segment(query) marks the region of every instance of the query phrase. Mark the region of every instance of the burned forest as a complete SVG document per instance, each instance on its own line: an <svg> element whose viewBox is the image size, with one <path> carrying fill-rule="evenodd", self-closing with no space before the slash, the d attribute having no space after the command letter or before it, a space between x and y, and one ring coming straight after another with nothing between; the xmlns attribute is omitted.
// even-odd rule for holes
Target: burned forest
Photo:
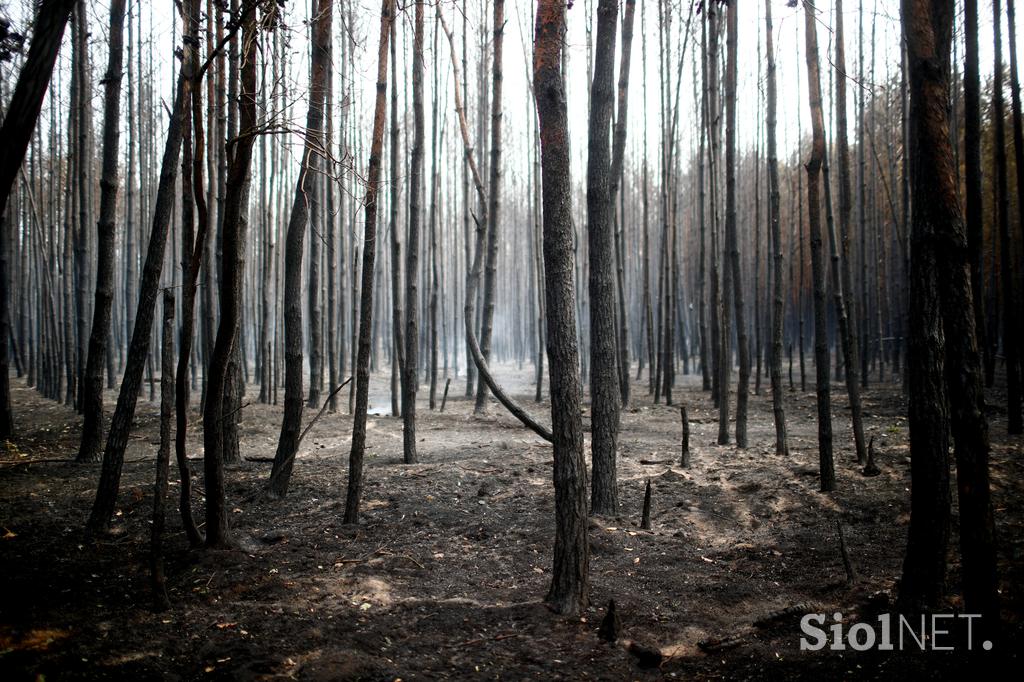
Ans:
<svg viewBox="0 0 1024 682"><path fill-rule="evenodd" d="M0 0L0 518L0 680L833 679L953 679L1004 674L1020 662L1024 638L1024 144L1015 0L109 0Z"/></svg>

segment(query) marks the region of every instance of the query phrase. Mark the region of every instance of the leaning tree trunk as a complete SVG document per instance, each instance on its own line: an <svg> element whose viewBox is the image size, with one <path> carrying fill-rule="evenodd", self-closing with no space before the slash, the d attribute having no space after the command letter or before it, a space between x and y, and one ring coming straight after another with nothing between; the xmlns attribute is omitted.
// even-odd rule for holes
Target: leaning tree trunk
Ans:
<svg viewBox="0 0 1024 682"><path fill-rule="evenodd" d="M614 515L618 510L616 467L617 442L620 414L616 344L614 260L612 214L614 206L609 200L610 193L609 138L613 105L613 86L617 15L617 0L599 0L597 11L597 30L590 104L587 179L587 189L589 262L591 388L592 416L592 473L591 514Z"/></svg>
<svg viewBox="0 0 1024 682"><path fill-rule="evenodd" d="M332 0L318 0L313 7L317 20L314 30L310 79L310 101L307 116L305 145L286 238L285 266L285 381L284 414L269 485L270 496L282 497L286 495L299 442L303 409L303 391L302 387L303 355L301 271L302 267L303 243L309 216L309 202L317 183L318 155L323 143L322 134L326 85L327 64L330 59Z"/></svg>
<svg viewBox="0 0 1024 682"><path fill-rule="evenodd" d="M771 0L765 0L767 77L766 95L767 99L767 146L769 189L769 207L774 268L773 283L772 335L770 365L774 422L776 433L776 454L780 456L789 454L787 437L781 363L784 319L783 262L780 223L780 199L779 176L776 134L777 122L777 92L776 65L773 44L773 29L771 9Z"/></svg>
<svg viewBox="0 0 1024 682"><path fill-rule="evenodd" d="M573 240L568 122L562 60L562 48L565 37L565 3L560 0L538 0L534 49L534 84L541 138L544 248L547 325L547 344L554 441L555 535L552 578L546 601L559 613L576 616L587 607L589 599L589 542L587 536L586 493L586 469L584 460L578 349L576 339Z"/></svg>
<svg viewBox="0 0 1024 682"><path fill-rule="evenodd" d="M176 94L172 107L157 193L153 211L152 226L140 286L134 326L116 406L110 424L97 493L87 526L91 532L102 531L108 527L116 503L124 455L142 383L142 379L148 357L155 307L163 264L172 206L175 199L175 182L182 139L182 119L187 113L188 94L191 88L193 64L188 59L182 66L177 79Z"/></svg>
<svg viewBox="0 0 1024 682"><path fill-rule="evenodd" d="M107 70L104 80L104 119L100 210L98 228L96 291L85 372L82 381L82 406L84 417L81 442L77 460L81 462L99 461L103 426L103 372L111 321L111 311L113 299L118 176L120 117L120 97L122 74L125 0L112 0L110 8L109 55Z"/></svg>
<svg viewBox="0 0 1024 682"><path fill-rule="evenodd" d="M812 128L812 148L806 167L808 179L807 195L814 294L815 359L819 458L821 491L830 491L835 489L835 479L833 459L830 390L830 372L827 319L824 252L823 248L821 216L821 172L825 151L825 143L816 30L817 24L814 7L808 0L804 0L806 52L806 59Z"/></svg>
<svg viewBox="0 0 1024 682"><path fill-rule="evenodd" d="M475 304L482 269L486 232L486 215L475 218L476 226L475 247L472 265L467 264L467 284L465 296L463 317L467 348L473 363L492 393L513 416L543 439L551 442L553 437L551 431L540 423L505 392L494 379L482 353L474 330ZM469 167L474 187L481 205L486 206L484 189L480 173L473 154L461 91L453 37L439 8L436 14L449 43L454 71L453 88L457 116L465 150L466 163Z"/></svg>
<svg viewBox="0 0 1024 682"><path fill-rule="evenodd" d="M226 184L222 230L220 298L220 319L209 367L208 390L203 412L204 426L204 465L206 496L206 545L211 548L233 546L229 528L224 485L224 450L232 445L225 443L224 410L229 366L239 330L242 304L249 187L248 179L256 130L256 55L257 21L255 12L251 12L244 19L242 41L245 51L241 56L239 100L239 136L232 141L233 146Z"/></svg>
<svg viewBox="0 0 1024 682"><path fill-rule="evenodd" d="M383 0L382 5L377 57L378 61L375 104L365 202L364 244L362 263L357 359L355 368L356 382L356 394L344 519L345 524L354 524L358 522L362 480L362 471L366 440L366 426L368 405L370 344L372 320L377 210L386 109L388 53L390 29L394 12L394 0Z"/></svg>
<svg viewBox="0 0 1024 682"><path fill-rule="evenodd" d="M8 284L8 246L11 242L6 219L7 207L15 179L25 157L51 77L71 10L76 0L44 0L41 4L34 23L34 31L28 52L2 123L0 134L5 150L0 166L0 338L5 339L0 345L0 439L11 437L14 430L9 387L9 346L6 340L10 335L10 306Z"/></svg>

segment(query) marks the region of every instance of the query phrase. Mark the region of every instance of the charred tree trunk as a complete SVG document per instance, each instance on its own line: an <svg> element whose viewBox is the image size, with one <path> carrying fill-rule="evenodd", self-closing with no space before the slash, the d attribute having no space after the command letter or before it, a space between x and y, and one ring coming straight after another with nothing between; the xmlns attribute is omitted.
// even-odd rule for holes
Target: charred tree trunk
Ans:
<svg viewBox="0 0 1024 682"><path fill-rule="evenodd" d="M821 491L830 491L835 489L831 413L830 376L826 299L825 270L821 217L821 172L825 151L825 143L816 30L817 24L814 7L808 0L804 0L806 53L812 132L812 148L806 166L808 180L807 195L814 293L815 360L819 458Z"/></svg>
<svg viewBox="0 0 1024 682"><path fill-rule="evenodd" d="M142 382L142 377L148 357L153 322L175 190L175 182L182 139L182 119L187 113L193 65L184 62L177 78L175 99L172 107L157 193L153 211L152 226L140 286L134 326L116 407L111 419L97 494L87 525L88 530L95 532L105 530L108 526L115 507L124 455Z"/></svg>
<svg viewBox="0 0 1024 682"><path fill-rule="evenodd" d="M405 379L402 399L403 437L403 457L406 464L417 463L416 438L416 396L419 383L418 368L419 344L419 307L418 292L420 220L421 216L420 193L423 170L424 118L423 94L424 50L424 0L416 0L412 64L412 83L414 134L411 152L410 169L407 245L405 265Z"/></svg>
<svg viewBox="0 0 1024 682"><path fill-rule="evenodd" d="M327 67L330 56L330 38L333 0L315 0L313 16L317 18L314 30L310 78L310 101L307 117L303 155L286 237L285 268L285 360L286 368L284 412L279 440L269 484L269 493L277 498L286 495L297 450L302 418L304 397L302 388L303 354L301 275L304 238L317 183L318 155L323 143L323 125Z"/></svg>
<svg viewBox="0 0 1024 682"><path fill-rule="evenodd" d="M82 406L84 417L81 443L77 459L81 462L99 461L103 426L103 370L111 324L111 311L113 299L118 176L120 117L120 95L122 75L125 0L112 0L110 8L109 55L107 70L104 80L104 124L100 210L98 230L96 285L93 321L89 339L88 355L82 385Z"/></svg>
<svg viewBox="0 0 1024 682"><path fill-rule="evenodd" d="M373 124L367 178L367 191L365 201L364 245L362 260L357 359L354 371L356 378L356 394L344 519L345 524L354 524L358 522L362 482L362 470L366 439L366 424L368 407L370 342L373 302L373 281L375 266L377 207L387 100L388 49L394 10L394 0L383 0L382 5L377 57L377 80Z"/></svg>
<svg viewBox="0 0 1024 682"><path fill-rule="evenodd" d="M777 89L776 66L773 42L773 27L771 9L771 0L765 0L766 21L767 101L767 145L769 192L769 207L773 268L773 298L770 367L772 390L773 411L776 435L776 454L782 456L789 455L781 367L784 318L783 270L783 256L780 225L780 192L776 134L777 122Z"/></svg>
<svg viewBox="0 0 1024 682"><path fill-rule="evenodd" d="M750 353L746 321L740 254L737 235L736 198L736 83L738 75L737 48L737 2L730 2L727 11L727 32L726 115L726 247L730 261L725 267L731 267L731 283L733 291L739 363L736 421L736 444L738 448L746 448L748 443L747 434L747 409L750 373ZM723 403L728 403L728 389L723 382ZM726 299L723 306L728 307L730 302Z"/></svg>
<svg viewBox="0 0 1024 682"><path fill-rule="evenodd" d="M224 469L224 450L232 444L225 444L225 397L232 354L238 337L241 315L249 186L248 177L255 138L257 82L256 57L257 20L255 11L247 13L242 25L244 50L241 56L239 103L239 136L232 141L231 160L226 181L222 233L220 299L220 319L209 367L208 389L203 411L204 427L204 463L206 502L206 546L215 548L231 546L234 542L230 533L225 496Z"/></svg>

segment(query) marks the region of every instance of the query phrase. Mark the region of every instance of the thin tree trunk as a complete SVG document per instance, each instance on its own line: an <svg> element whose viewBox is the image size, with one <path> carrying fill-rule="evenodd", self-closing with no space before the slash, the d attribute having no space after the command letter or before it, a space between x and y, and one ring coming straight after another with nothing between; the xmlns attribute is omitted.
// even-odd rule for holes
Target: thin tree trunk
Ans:
<svg viewBox="0 0 1024 682"><path fill-rule="evenodd" d="M610 209L614 214L614 202L618 194L623 172L627 126L629 80L632 42L636 0L626 0L622 24L621 49L611 168L610 172L609 201ZM626 306L625 277L625 255L624 233L625 213L623 210L616 223L616 259L618 306L618 353L620 396L622 405L627 405L630 397L629 321Z"/></svg>
<svg viewBox="0 0 1024 682"><path fill-rule="evenodd" d="M222 230L222 251L220 293L220 321L209 366L208 392L204 406L204 461L206 504L206 546L211 547L224 547L233 545L229 527L224 484L224 450L232 445L225 443L225 390L229 375L229 365L240 327L249 188L248 177L255 138L257 81L256 56L257 20L254 12L248 12L243 23L239 102L239 136L232 141L233 147L226 183Z"/></svg>
<svg viewBox="0 0 1024 682"><path fill-rule="evenodd" d="M980 67L978 33L978 0L964 0L964 21L965 61L963 81L964 97L965 224L968 242L968 254L971 270L972 301L975 319L975 331L979 349L984 353L986 367L991 348L987 344L983 260L984 236L983 198L983 173L981 149L981 136Z"/></svg>
<svg viewBox="0 0 1024 682"><path fill-rule="evenodd" d="M358 522L362 482L362 471L366 440L366 425L368 405L370 340L373 302L373 280L375 265L375 250L372 246L376 243L377 206L386 111L388 52L389 38L394 9L394 0L383 0L378 43L376 93L365 202L364 245L362 263L357 360L355 370L357 388L352 433L344 523L353 524Z"/></svg>
<svg viewBox="0 0 1024 682"><path fill-rule="evenodd" d="M729 253L735 313L739 363L736 421L736 444L738 448L746 448L748 443L747 434L747 409L750 373L750 352L746 322L739 247L737 233L736 200L736 82L738 75L737 46L737 3L733 2L728 5L727 16L726 131L726 247ZM727 387L723 382L723 404L727 403ZM723 304L728 308L729 302L727 298Z"/></svg>
<svg viewBox="0 0 1024 682"><path fill-rule="evenodd" d="M314 30L310 79L310 101L307 116L305 141L302 160L288 227L285 260L285 343L286 353L285 408L278 445L269 483L269 493L277 498L286 495L297 450L303 410L303 393L302 384L303 362L301 275L303 243L317 181L316 174L319 167L317 156L323 144L323 124L327 66L330 55L331 40L332 0L315 0L313 16L317 18Z"/></svg>
<svg viewBox="0 0 1024 682"><path fill-rule="evenodd" d="M111 322L111 311L113 299L118 175L118 150L120 126L120 95L122 75L125 0L112 0L110 8L109 55L107 70L104 80L104 124L100 213L98 226L97 267L94 313L89 341L89 349L82 389L82 405L84 416L81 444L77 458L80 462L99 461L103 426L103 371Z"/></svg>
<svg viewBox="0 0 1024 682"><path fill-rule="evenodd" d="M1009 42L1012 131L1014 144L1018 223L1024 239L1024 220L1021 215L1024 210L1024 129L1022 125L1022 109L1018 74L1016 21L1014 0L1006 0ZM1003 327L1011 332L1009 340L1003 342L1006 349L1007 385L1007 426L1009 435L1018 435L1024 432L1024 417L1022 413L1021 339L1022 327L1018 314L1008 313ZM1003 266L1002 270L1006 279L1005 291L1011 292L1015 289L1014 273L1020 269ZM1009 306L1013 306L1012 310L1017 311L1016 300L1008 300ZM1004 249L1003 253L1009 256L1009 249Z"/></svg>
<svg viewBox="0 0 1024 682"><path fill-rule="evenodd" d="M837 256L841 280L838 287L834 282L833 288L842 292L841 301L837 296L837 306L842 303L842 311L837 307L842 343L845 382L851 410L855 445L858 463L864 465L867 460L859 382L857 376L859 361L859 351L856 331L853 326L856 317L852 288L852 279L850 269L850 222L852 211L852 202L847 117L845 40L843 0L836 0L836 45L835 49L836 91L836 143L839 166L839 217L841 253ZM833 256L834 268L837 257Z"/></svg>
<svg viewBox="0 0 1024 682"><path fill-rule="evenodd" d="M492 76L490 169L489 176L487 220L487 247L484 274L483 303L480 348L485 361L490 362L496 292L496 270L499 240L498 228L500 215L501 181L502 105L504 13L504 0L494 0L493 11L493 61L491 67ZM481 376L478 380L474 412L478 414L485 410L487 393L485 380Z"/></svg>
<svg viewBox="0 0 1024 682"><path fill-rule="evenodd" d="M825 152L825 143L816 30L817 24L814 7L808 0L804 0L806 52L806 59L812 128L812 149L806 165L808 180L807 194L809 226L811 238L812 272L814 291L815 358L819 456L821 491L830 491L835 489L835 479L832 448L832 437L829 357L826 300L825 273L821 218L821 169Z"/></svg>
<svg viewBox="0 0 1024 682"><path fill-rule="evenodd" d="M771 0L765 0L767 79L766 93L767 99L767 147L769 186L769 208L773 254L773 290L772 335L770 364L773 410L776 435L776 455L789 456L782 379L781 361L784 318L784 301L782 276L783 266L783 256L780 225L780 192L776 135L777 119L777 91L776 64L773 43L773 27L771 9Z"/></svg>
<svg viewBox="0 0 1024 682"><path fill-rule="evenodd" d="M402 400L403 436L403 457L406 464L417 463L416 436L416 396L419 383L418 368L419 344L419 306L418 295L420 220L421 216L420 195L423 169L424 121L423 98L424 46L424 0L416 0L412 64L412 83L414 135L411 151L409 191L407 246L405 257L405 316L405 379Z"/></svg>

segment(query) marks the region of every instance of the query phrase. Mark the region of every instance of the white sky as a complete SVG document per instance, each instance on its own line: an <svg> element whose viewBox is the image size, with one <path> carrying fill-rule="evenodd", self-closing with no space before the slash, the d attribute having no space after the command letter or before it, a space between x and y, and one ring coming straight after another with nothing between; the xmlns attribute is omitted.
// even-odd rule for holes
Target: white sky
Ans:
<svg viewBox="0 0 1024 682"><path fill-rule="evenodd" d="M532 27L529 23L533 6L532 0L507 0L504 57L505 158L512 171L525 170L530 98L527 76ZM798 107L805 135L808 129L802 10L787 7L786 0L772 0L779 83L779 156L788 156L796 146ZM644 118L642 58L642 27L647 33L647 106L649 162L658 162L658 0L637 0L631 71L627 164L637 160ZM741 151L752 146L763 120L763 58L764 0L736 0L739 4L738 138ZM865 62L870 63L873 51L878 82L899 70L899 0L845 0L847 65L852 77L859 75L857 36L861 12L865 22ZM597 0L577 0L568 13L568 81L575 178L584 177L587 118L587 13L594 14ZM372 107L376 44L380 5L376 0L335 0L335 36L341 35L338 7L352 7L353 31L359 42L354 102L368 131ZM133 0L133 12L142 12L145 38L152 23L157 90L167 101L171 94L177 33L173 2ZM303 97L306 69L309 1L286 1L286 21L291 29L291 82L297 96L290 119L298 128L306 115ZM696 14L680 87L679 158L686 160L698 129L694 116L692 56L699 47L699 19ZM109 12L106 2L90 2L93 65L98 81L106 60L106 27ZM467 8L470 36L469 106L477 100L475 72L478 18L483 7L489 32L491 8L489 0L469 0L457 6ZM448 48L442 35L440 42L442 108L447 106L446 145L461 145L454 119ZM826 107L831 109L828 78L833 24L830 2L818 1L824 8L819 15L819 42ZM980 0L982 72L992 72L992 22L990 1ZM677 63L690 0L668 0L675 7L672 28L673 65ZM400 80L406 63L401 52L411 49L412 5L410 0L401 18L399 42ZM0 9L22 27L31 0L0 0ZM433 4L427 7L427 69L426 86L428 135ZM461 17L453 20L456 2L443 0L444 11L460 45ZM855 112L857 81L848 90L851 121ZM69 50L63 49L59 65L66 75L70 60ZM99 125L102 91L97 85L93 91ZM876 33L872 42L869 29L874 18ZM356 158L357 169L365 165L365 158ZM400 90L400 106L406 95ZM7 83L12 82L8 64Z"/></svg>

